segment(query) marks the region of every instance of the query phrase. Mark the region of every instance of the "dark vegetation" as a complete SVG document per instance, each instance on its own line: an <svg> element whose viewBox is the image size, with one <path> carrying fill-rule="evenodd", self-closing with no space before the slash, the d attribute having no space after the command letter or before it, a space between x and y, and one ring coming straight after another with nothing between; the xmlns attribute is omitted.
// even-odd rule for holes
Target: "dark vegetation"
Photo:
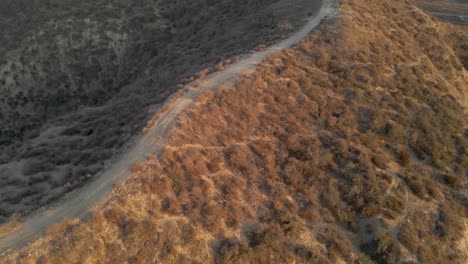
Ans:
<svg viewBox="0 0 468 264"><path fill-rule="evenodd" d="M59 231L7 258L7 262L80 263L84 262L129 263L401 263L466 263L466 221L468 214L466 198L467 139L464 95L468 84L465 70L453 51L452 31L432 20L409 2L388 0L345 0L338 18L292 50L272 56L251 76L229 89L202 95L195 106L180 117L177 126L170 134L169 145L160 157L151 157L134 167L135 174L114 192L110 200L81 224L73 225L65 221Z"/></svg>
<svg viewBox="0 0 468 264"><path fill-rule="evenodd" d="M273 41L301 23L301 19L318 6L320 1L295 0L291 1L270 0L220 1L205 0L189 1L157 0L130 1L124 0L73 1L69 0L5 0L0 3L0 94L0 223L13 213L24 214L57 198L65 192L82 185L97 174L134 134L140 131L149 113L175 91L180 80L223 59L243 53L262 43ZM281 25L291 25L290 29Z"/></svg>

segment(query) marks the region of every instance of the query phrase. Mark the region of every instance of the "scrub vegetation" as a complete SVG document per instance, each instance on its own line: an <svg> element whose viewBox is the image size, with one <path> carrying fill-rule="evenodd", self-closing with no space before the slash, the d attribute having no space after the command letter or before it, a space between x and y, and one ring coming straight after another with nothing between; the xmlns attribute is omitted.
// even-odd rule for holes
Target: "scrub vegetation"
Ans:
<svg viewBox="0 0 468 264"><path fill-rule="evenodd" d="M172 94L178 90L177 85L181 80L219 62L254 49L258 45L273 42L293 30L320 5L321 0L273 0L217 1L205 0L189 1L155 0L130 1L124 0L4 0L0 4L0 95L0 223L15 213L23 215L58 198L64 193L81 186L97 175L134 135L140 132L148 117Z"/></svg>
<svg viewBox="0 0 468 264"><path fill-rule="evenodd" d="M457 41L467 31L438 22L414 6L411 1L377 0L344 0L336 18L321 25L320 29L292 49L270 57L252 74L232 87L201 95L191 109L179 116L177 124L168 135L169 139L163 153L157 157L152 155L134 166L134 173L125 183L116 187L109 199L87 219L80 222L66 220L38 241L2 259L7 263L321 263L466 263L467 227L468 210L466 197L468 157L467 108L468 76L456 51Z"/></svg>

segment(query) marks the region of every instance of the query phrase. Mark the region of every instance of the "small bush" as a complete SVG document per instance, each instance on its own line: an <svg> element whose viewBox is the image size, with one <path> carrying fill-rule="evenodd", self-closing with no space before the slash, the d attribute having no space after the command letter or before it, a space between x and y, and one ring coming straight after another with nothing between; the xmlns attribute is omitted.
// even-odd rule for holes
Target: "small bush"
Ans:
<svg viewBox="0 0 468 264"><path fill-rule="evenodd" d="M388 168L388 164L390 161L385 155L381 154L377 154L372 158L372 162L375 164L380 168L384 170Z"/></svg>
<svg viewBox="0 0 468 264"><path fill-rule="evenodd" d="M143 162L139 162L135 164L132 167L132 172L135 173L142 172L145 167L145 164Z"/></svg>
<svg viewBox="0 0 468 264"><path fill-rule="evenodd" d="M399 152L399 156L400 164L404 167L408 168L411 164L411 157L409 152L405 149L401 149Z"/></svg>
<svg viewBox="0 0 468 264"><path fill-rule="evenodd" d="M460 189L462 186L462 177L458 175L452 174L445 174L444 176L444 180L446 184L453 188L458 189Z"/></svg>
<svg viewBox="0 0 468 264"><path fill-rule="evenodd" d="M161 205L161 211L172 215L176 215L180 213L180 209L179 204L176 198L172 196L167 196L162 200Z"/></svg>
<svg viewBox="0 0 468 264"><path fill-rule="evenodd" d="M373 240L369 242L362 245L361 248L368 255L373 259L379 263L397 263L400 257L400 250L397 243L394 239L391 233L382 230L375 236Z"/></svg>
<svg viewBox="0 0 468 264"><path fill-rule="evenodd" d="M70 231L74 224L76 224L77 220L75 219L70 218L66 218L61 221L48 227L47 228L46 233L49 235L56 235L63 234L68 231Z"/></svg>
<svg viewBox="0 0 468 264"><path fill-rule="evenodd" d="M420 240L416 231L412 225L411 223L405 223L400 229L398 236L399 241L412 253L415 253L418 247L419 240Z"/></svg>
<svg viewBox="0 0 468 264"><path fill-rule="evenodd" d="M402 200L397 197L393 196L392 196L384 202L386 207L387 208L395 212L399 213L403 212L403 211L405 207L406 206Z"/></svg>
<svg viewBox="0 0 468 264"><path fill-rule="evenodd" d="M463 234L459 230L464 230L464 226L462 221L460 219L452 209L446 206L440 208L439 215L440 220L436 224L436 229L440 237L444 239L456 239L460 238Z"/></svg>
<svg viewBox="0 0 468 264"><path fill-rule="evenodd" d="M411 189L419 198L426 199L428 198L427 192L425 186L422 181L421 178L413 175L405 174L407 175L402 176L400 175L401 179L402 177Z"/></svg>

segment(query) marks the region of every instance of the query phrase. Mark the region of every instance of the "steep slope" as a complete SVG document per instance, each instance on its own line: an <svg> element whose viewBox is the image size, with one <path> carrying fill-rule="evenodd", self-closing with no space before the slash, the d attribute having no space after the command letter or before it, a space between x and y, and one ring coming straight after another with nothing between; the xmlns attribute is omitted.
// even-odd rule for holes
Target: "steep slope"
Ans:
<svg viewBox="0 0 468 264"><path fill-rule="evenodd" d="M407 1L381 0L344 0L338 17L293 49L268 58L256 72L240 82L219 92L203 94L191 109L180 116L163 153L157 157L152 155L134 167L135 173L128 181L117 187L107 201L83 222L68 220L51 228L46 237L3 259L5 263L61 262L66 263L98 262L115 263L191 262L240 263L396 263L401 261L420 263L465 263L467 258L466 237L468 211L466 194L468 161L467 140L468 74L456 52L461 31L455 32L450 26L437 22Z"/></svg>
<svg viewBox="0 0 468 264"><path fill-rule="evenodd" d="M425 10L444 21L447 21L452 23L464 25L468 25L468 0L416 0L415 2Z"/></svg>
<svg viewBox="0 0 468 264"><path fill-rule="evenodd" d="M196 98L203 92L217 89L222 84L240 78L248 72L253 73L257 66L268 56L287 48L300 41L319 25L321 20L334 14L334 3L326 0L317 14L308 19L307 23L299 30L287 38L271 46L256 51L229 65L222 65L224 69L210 74L201 79L188 83L184 89L186 92L179 91L154 115L144 128L144 135L138 138L137 142L122 155L95 180L87 184L85 188L78 189L66 194L61 198L59 203L55 203L43 208L23 219L14 218L6 224L0 226L0 252L21 247L43 235L45 229L50 225L59 222L65 218L77 218L82 219L89 215L89 210L107 196L116 184L121 182L130 176L132 166L137 162L146 158L148 153L159 154L163 151L162 147L167 139L165 135L173 126L179 114L188 109ZM190 89L192 85L197 85L197 89Z"/></svg>
<svg viewBox="0 0 468 264"><path fill-rule="evenodd" d="M140 129L145 120L168 96L176 91L180 80L222 60L248 51L260 44L276 40L304 22L303 18L315 12L321 1L296 0L292 1L278 0L217 1L205 0L190 1L148 0L133 2L121 0L76 1L64 0L9 0L0 2L0 149L0 223L14 213L26 214L57 199L64 193L81 186L95 177Z"/></svg>

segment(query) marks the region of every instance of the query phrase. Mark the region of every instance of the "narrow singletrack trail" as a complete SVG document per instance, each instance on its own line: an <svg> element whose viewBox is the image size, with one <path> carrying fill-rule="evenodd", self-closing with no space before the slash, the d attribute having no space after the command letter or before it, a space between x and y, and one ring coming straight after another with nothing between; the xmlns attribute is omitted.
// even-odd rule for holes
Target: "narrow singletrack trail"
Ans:
<svg viewBox="0 0 468 264"><path fill-rule="evenodd" d="M150 153L158 154L162 151L166 133L172 126L177 116L189 107L198 96L205 91L217 89L220 85L228 82L233 83L242 76L254 72L257 66L268 56L290 47L304 38L319 25L322 20L334 14L335 8L334 0L324 0L320 8L299 31L293 34L289 38L269 47L265 51L256 52L227 67L222 71L216 72L207 76L196 89L191 89L180 98L162 115L154 126L145 134L141 136L129 150L124 153L95 179L81 188L67 194L49 208L39 210L27 217L20 227L12 232L0 235L0 255L5 255L9 251L23 246L33 241L43 235L48 226L67 218L83 218L87 216L90 210L106 197L112 190L114 183L120 183L131 174L131 166L142 160Z"/></svg>

